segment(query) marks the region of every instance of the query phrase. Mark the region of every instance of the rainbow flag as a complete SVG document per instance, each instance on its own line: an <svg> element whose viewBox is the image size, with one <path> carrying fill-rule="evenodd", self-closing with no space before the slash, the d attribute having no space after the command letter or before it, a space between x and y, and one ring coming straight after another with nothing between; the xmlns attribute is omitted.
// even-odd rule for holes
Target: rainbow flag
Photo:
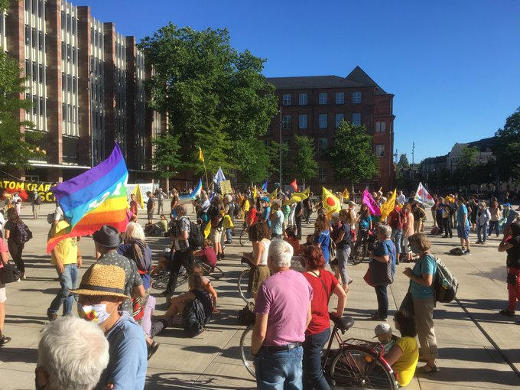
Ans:
<svg viewBox="0 0 520 390"><path fill-rule="evenodd" d="M192 201L196 200L197 197L199 197L202 190L202 179L199 179L198 185L197 186L190 194L184 195L180 195L179 198L179 204L191 203Z"/></svg>
<svg viewBox="0 0 520 390"><path fill-rule="evenodd" d="M97 231L102 225L109 224L121 232L125 230L128 222L127 217L127 211L128 205L127 201L126 186L128 175L127 167L119 146L116 144L110 156L98 165L79 175L52 188L51 191L55 196L70 226L59 232L47 242L47 252L49 253L59 241L68 237L85 236Z"/></svg>

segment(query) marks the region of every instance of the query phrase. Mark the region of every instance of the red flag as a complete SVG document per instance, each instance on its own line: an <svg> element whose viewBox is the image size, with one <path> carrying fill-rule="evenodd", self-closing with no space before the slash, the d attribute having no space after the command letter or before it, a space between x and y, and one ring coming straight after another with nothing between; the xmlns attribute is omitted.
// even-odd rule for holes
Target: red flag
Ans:
<svg viewBox="0 0 520 390"><path fill-rule="evenodd" d="M291 187L295 190L293 191L297 191L298 188L296 179L294 179L293 182L290 183Z"/></svg>

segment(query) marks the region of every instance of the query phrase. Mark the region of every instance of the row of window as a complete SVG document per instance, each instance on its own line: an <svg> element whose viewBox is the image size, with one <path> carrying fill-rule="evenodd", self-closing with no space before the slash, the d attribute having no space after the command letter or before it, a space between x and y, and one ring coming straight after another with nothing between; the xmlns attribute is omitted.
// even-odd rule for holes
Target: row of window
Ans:
<svg viewBox="0 0 520 390"><path fill-rule="evenodd" d="M351 102L354 104L358 104L362 103L362 94L359 90L351 93ZM327 92L321 92L318 96L318 104L323 105L329 104L329 97ZM345 92L335 92L335 104L345 104ZM298 93L298 105L308 105L308 93ZM282 103L284 106L288 106L292 105L292 94L283 94L282 99Z"/></svg>
<svg viewBox="0 0 520 390"><path fill-rule="evenodd" d="M31 75L33 81L45 84L45 69L43 65L44 64L39 64L35 62L31 62L30 60L26 59L25 62L25 72L27 79L31 79Z"/></svg>
<svg viewBox="0 0 520 390"><path fill-rule="evenodd" d="M74 105L63 103L62 104L62 120L68 122L77 123L77 107Z"/></svg>
<svg viewBox="0 0 520 390"><path fill-rule="evenodd" d="M77 57L79 54L79 49L78 49L72 45L62 42L61 44L62 60L68 62L70 62L75 65L77 62Z"/></svg>
<svg viewBox="0 0 520 390"><path fill-rule="evenodd" d="M72 35L76 35L77 31L77 29L78 19L74 17L71 17L71 15L66 13L65 11L61 11L61 28L66 31L72 34Z"/></svg>
<svg viewBox="0 0 520 390"><path fill-rule="evenodd" d="M42 0L25 0L25 10L32 13L32 14L36 16L43 17L45 16L45 12L44 1Z"/></svg>
<svg viewBox="0 0 520 390"><path fill-rule="evenodd" d="M32 104L32 114L34 115L38 115L45 116L46 114L46 106L47 100L43 97L39 97L36 95L31 95L27 93L25 95L25 100L31 102Z"/></svg>
<svg viewBox="0 0 520 390"><path fill-rule="evenodd" d="M299 114L298 117L298 129L308 129L308 114ZM318 119L320 129L328 129L328 114L319 114ZM292 116L290 115L282 115L282 128L287 129L291 128ZM361 126L361 113L352 113L351 119L351 123L356 126ZM340 123L345 119L344 113L336 113L335 116L335 128L338 128Z"/></svg>
<svg viewBox="0 0 520 390"><path fill-rule="evenodd" d="M100 32L94 29L91 29L91 44L98 47L102 48L103 46L103 34Z"/></svg>
<svg viewBox="0 0 520 390"><path fill-rule="evenodd" d="M75 95L78 91L78 78L69 74L62 73L62 90L65 91L71 92Z"/></svg>
<svg viewBox="0 0 520 390"><path fill-rule="evenodd" d="M45 52L45 34L41 31L39 31L35 28L28 25L25 25L25 43L27 46L31 46L36 49L37 48Z"/></svg>

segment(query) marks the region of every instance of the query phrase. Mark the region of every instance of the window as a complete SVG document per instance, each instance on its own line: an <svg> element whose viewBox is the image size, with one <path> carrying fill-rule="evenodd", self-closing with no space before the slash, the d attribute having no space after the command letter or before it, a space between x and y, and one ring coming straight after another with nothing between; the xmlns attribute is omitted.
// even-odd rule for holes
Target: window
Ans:
<svg viewBox="0 0 520 390"><path fill-rule="evenodd" d="M322 154L327 151L328 147L328 139L326 138L319 138L318 143L318 147L320 154Z"/></svg>
<svg viewBox="0 0 520 390"><path fill-rule="evenodd" d="M31 30L29 26L27 25L25 25L25 43L26 45L30 45L31 39Z"/></svg>
<svg viewBox="0 0 520 390"><path fill-rule="evenodd" d="M67 75L67 90L68 92L72 92L72 77L71 75Z"/></svg>
<svg viewBox="0 0 520 390"><path fill-rule="evenodd" d="M300 93L299 96L299 105L305 105L309 104L307 102L307 93Z"/></svg>
<svg viewBox="0 0 520 390"><path fill-rule="evenodd" d="M386 128L386 122L382 121L376 121L376 127L375 131L378 133L382 133L385 132Z"/></svg>
<svg viewBox="0 0 520 390"><path fill-rule="evenodd" d="M328 118L327 114L319 114L319 128L322 129L326 129L328 126Z"/></svg>
<svg viewBox="0 0 520 390"><path fill-rule="evenodd" d="M40 83L44 83L44 68L42 64L39 64L38 69L39 77L39 81Z"/></svg>
<svg viewBox="0 0 520 390"><path fill-rule="evenodd" d="M357 126L361 126L361 114L359 113L353 113L352 116L352 122L351 120L352 125Z"/></svg>
<svg viewBox="0 0 520 390"><path fill-rule="evenodd" d="M67 45L67 61L70 62L71 62L72 52L72 47L71 45Z"/></svg>
<svg viewBox="0 0 520 390"><path fill-rule="evenodd" d="M31 5L31 1L25 1L25 10L30 11Z"/></svg>
<svg viewBox="0 0 520 390"><path fill-rule="evenodd" d="M342 120L343 121L344 119L344 114L342 113L337 113L335 116L335 128L338 128Z"/></svg>
<svg viewBox="0 0 520 390"><path fill-rule="evenodd" d="M68 108L68 121L72 121L72 107L69 103Z"/></svg>
<svg viewBox="0 0 520 390"><path fill-rule="evenodd" d="M37 82L38 80L38 64L35 62L33 62L32 65L32 77L33 81Z"/></svg>
<svg viewBox="0 0 520 390"><path fill-rule="evenodd" d="M38 46L39 50L44 50L44 36L43 32L39 32L38 35L39 39L38 40Z"/></svg>
<svg viewBox="0 0 520 390"><path fill-rule="evenodd" d="M66 47L64 42L62 42L61 45L62 60L65 61L66 57Z"/></svg>
<svg viewBox="0 0 520 390"><path fill-rule="evenodd" d="M76 18L72 18L72 34L75 35L76 35L77 27L77 20Z"/></svg>
<svg viewBox="0 0 520 390"><path fill-rule="evenodd" d="M71 59L73 64L76 64L75 58L76 60L76 51L75 47L72 47L72 52Z"/></svg>
<svg viewBox="0 0 520 390"><path fill-rule="evenodd" d="M67 105L64 103L62 103L62 119L63 121L67 121Z"/></svg>
<svg viewBox="0 0 520 390"><path fill-rule="evenodd" d="M38 15L39 17L43 17L44 15L44 5L43 0L39 0L38 3Z"/></svg>
<svg viewBox="0 0 520 390"><path fill-rule="evenodd" d="M319 104L322 105L323 105L327 104L328 96L329 95L325 92L323 93L319 93Z"/></svg>
<svg viewBox="0 0 520 390"><path fill-rule="evenodd" d="M336 94L335 101L336 99L336 104L344 104L345 96L344 97L344 92L337 92Z"/></svg>
<svg viewBox="0 0 520 390"><path fill-rule="evenodd" d="M66 28L66 16L64 11L61 11L61 28L64 29Z"/></svg>
<svg viewBox="0 0 520 390"><path fill-rule="evenodd" d="M72 91L75 95L77 93L77 89L78 81L77 77L73 77L72 87Z"/></svg>
<svg viewBox="0 0 520 390"><path fill-rule="evenodd" d="M284 94L283 97L283 103L281 103L285 106L290 106L291 104L291 95L289 94Z"/></svg>
<svg viewBox="0 0 520 390"><path fill-rule="evenodd" d="M32 13L36 15L38 6L38 0L32 0ZM31 0L27 0L25 1L29 1Z"/></svg>
<svg viewBox="0 0 520 390"><path fill-rule="evenodd" d="M38 39L38 34L37 30L33 28L32 31L32 47L35 48L37 47Z"/></svg>
<svg viewBox="0 0 520 390"><path fill-rule="evenodd" d="M375 152L377 157L383 157L384 155L384 145L382 144L376 144L375 147Z"/></svg>
<svg viewBox="0 0 520 390"><path fill-rule="evenodd" d="M45 99L42 97L40 97L40 115L44 116L45 114Z"/></svg>
<svg viewBox="0 0 520 390"><path fill-rule="evenodd" d="M320 182L321 183L322 183L326 182L327 178L327 169L325 168L319 167L318 172L318 178Z"/></svg>
<svg viewBox="0 0 520 390"><path fill-rule="evenodd" d="M359 91L357 91L352 93L352 103L358 104L361 103L362 99L362 93Z"/></svg>
<svg viewBox="0 0 520 390"><path fill-rule="evenodd" d="M37 96L35 95L33 95L32 102L33 115L38 115L38 104L39 100Z"/></svg>
<svg viewBox="0 0 520 390"><path fill-rule="evenodd" d="M64 90L65 92L66 88L66 77L64 73L62 73L62 90Z"/></svg>
<svg viewBox="0 0 520 390"><path fill-rule="evenodd" d="M300 114L299 117L299 129L307 129L307 115L305 114Z"/></svg>
<svg viewBox="0 0 520 390"><path fill-rule="evenodd" d="M25 61L25 73L26 77L29 77L31 74L32 66L31 68L31 63L27 58Z"/></svg>
<svg viewBox="0 0 520 390"><path fill-rule="evenodd" d="M291 128L291 115L283 115L282 120L282 127L283 129L287 129Z"/></svg>

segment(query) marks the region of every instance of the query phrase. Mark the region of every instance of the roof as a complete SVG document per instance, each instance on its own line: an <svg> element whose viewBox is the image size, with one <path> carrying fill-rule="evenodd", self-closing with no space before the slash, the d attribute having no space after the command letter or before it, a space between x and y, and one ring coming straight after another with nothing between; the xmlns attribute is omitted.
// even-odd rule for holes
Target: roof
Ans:
<svg viewBox="0 0 520 390"><path fill-rule="evenodd" d="M360 87L364 86L363 84L348 80L338 76L331 75L327 76L311 76L289 77L282 77L266 78L271 83L278 89L301 89L324 88Z"/></svg>
<svg viewBox="0 0 520 390"><path fill-rule="evenodd" d="M278 89L304 89L327 88L343 88L376 87L376 94L386 94L386 92L376 83L358 66L345 78L333 75L321 76L310 76L288 77L276 77L266 78L271 83Z"/></svg>

